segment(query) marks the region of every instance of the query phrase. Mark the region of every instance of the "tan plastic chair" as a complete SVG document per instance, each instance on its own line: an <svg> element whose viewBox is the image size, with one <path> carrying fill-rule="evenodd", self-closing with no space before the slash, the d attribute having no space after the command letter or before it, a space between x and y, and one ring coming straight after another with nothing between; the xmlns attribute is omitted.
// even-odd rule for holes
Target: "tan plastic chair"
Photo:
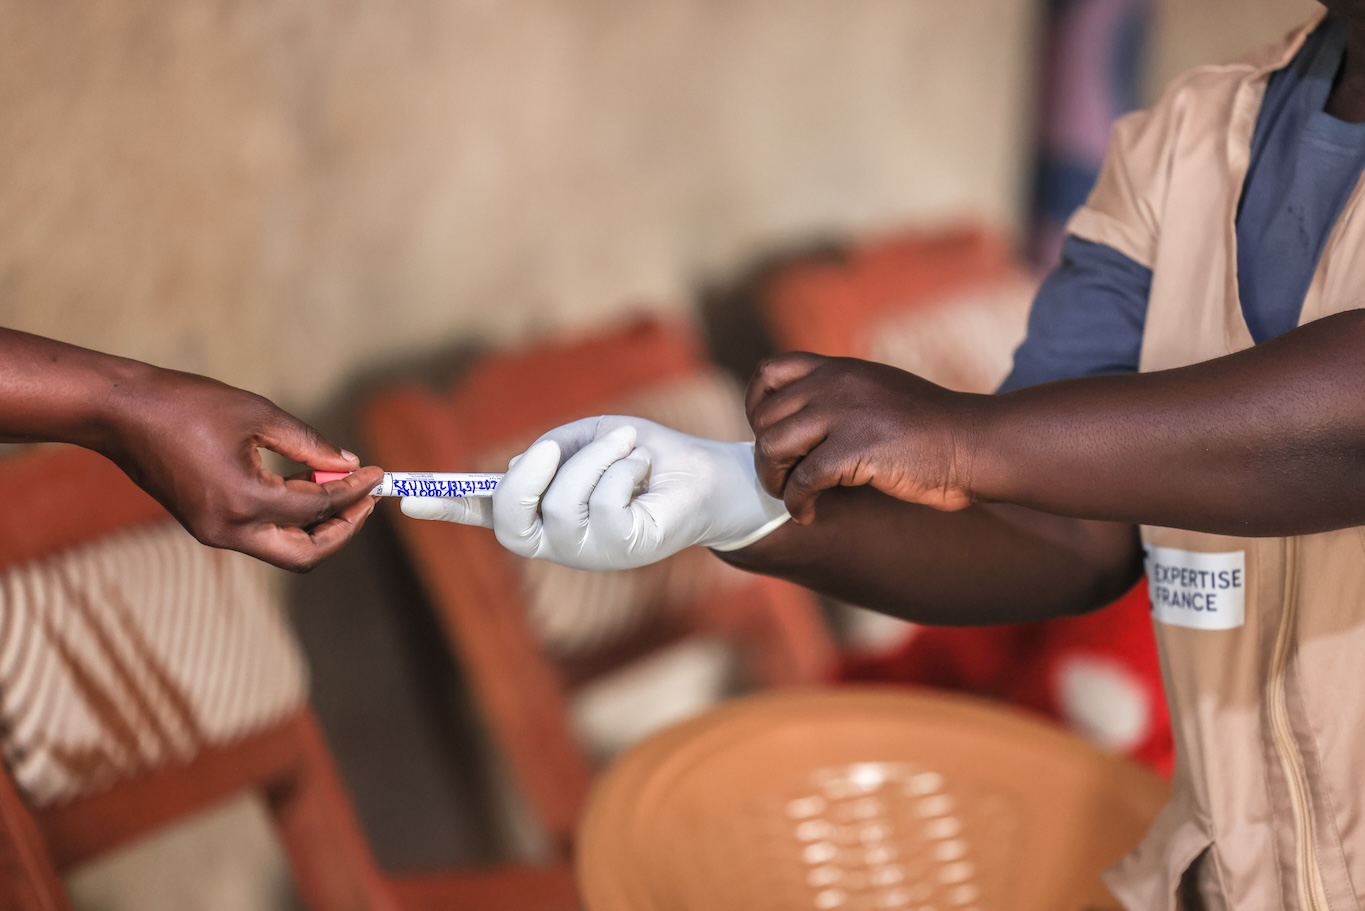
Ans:
<svg viewBox="0 0 1365 911"><path fill-rule="evenodd" d="M901 689L847 689L772 693L736 701L649 739L622 756L595 788L579 835L578 883L587 911L874 911L1075 911L1120 908L1098 875L1138 842L1166 799L1168 787L1161 778L1132 763L1109 756L1059 729L973 698Z"/></svg>

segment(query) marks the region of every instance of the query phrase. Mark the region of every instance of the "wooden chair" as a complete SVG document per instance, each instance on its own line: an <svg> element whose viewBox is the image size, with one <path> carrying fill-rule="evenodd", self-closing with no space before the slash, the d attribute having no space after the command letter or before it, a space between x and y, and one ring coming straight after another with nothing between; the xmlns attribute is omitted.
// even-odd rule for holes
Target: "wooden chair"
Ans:
<svg viewBox="0 0 1365 911"><path fill-rule="evenodd" d="M849 688L768 694L740 700L657 735L625 753L594 789L579 838L578 878L587 911L846 911L938 908L968 911L1120 911L1098 875L1138 843L1163 805L1170 789L1158 775L1103 753L1071 734L978 699L898 689Z"/></svg>
<svg viewBox="0 0 1365 911"><path fill-rule="evenodd" d="M0 483L8 493L0 518L0 737L6 764L0 779L0 910L51 911L70 908L59 877L73 866L235 795L252 792L267 804L305 906L313 911L512 908L557 911L578 906L569 870L511 870L390 880L376 866L306 698L306 668L256 560L200 546L108 461L86 450L46 446L0 462Z"/></svg>
<svg viewBox="0 0 1365 911"><path fill-rule="evenodd" d="M511 775L561 857L565 857L593 774L593 762L571 728L568 701L581 685L672 642L698 635L724 638L738 648L750 682L762 686L810 683L827 678L834 654L816 604L805 591L780 581L740 574L701 550L686 551L653 567L614 573L587 573L513 557L484 529L399 519L398 528ZM503 470L508 460L547 429L580 417L613 412L643 416L692 433L737 440L747 433L737 388L703 360L694 336L684 328L647 319L596 336L485 357L448 394L413 385L395 388L367 403L363 419L372 458L395 470Z"/></svg>

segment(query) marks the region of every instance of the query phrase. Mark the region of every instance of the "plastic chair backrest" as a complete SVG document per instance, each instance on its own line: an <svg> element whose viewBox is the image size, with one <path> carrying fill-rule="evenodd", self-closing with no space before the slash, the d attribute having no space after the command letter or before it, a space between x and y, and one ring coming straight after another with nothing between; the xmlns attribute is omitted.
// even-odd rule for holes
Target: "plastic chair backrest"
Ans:
<svg viewBox="0 0 1365 911"><path fill-rule="evenodd" d="M845 688L755 696L735 702L657 735L625 753L597 784L581 829L578 862L580 888L587 911L717 911L939 908L969 911L1076 911L1120 908L1097 875L1137 843L1167 798L1167 783L1139 766L1105 755L1072 735L995 705L965 697L906 690Z"/></svg>

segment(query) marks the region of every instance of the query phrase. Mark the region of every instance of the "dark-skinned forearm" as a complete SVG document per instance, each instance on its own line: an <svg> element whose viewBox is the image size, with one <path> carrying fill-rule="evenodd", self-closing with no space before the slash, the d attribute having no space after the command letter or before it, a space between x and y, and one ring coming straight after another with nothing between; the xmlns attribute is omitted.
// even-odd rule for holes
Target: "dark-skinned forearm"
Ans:
<svg viewBox="0 0 1365 911"><path fill-rule="evenodd" d="M1310 324L1251 350L1185 368L1139 375L1066 381L984 400L971 435L968 486L973 499L1014 503L1065 516L1165 526L1239 536L1276 536L1311 533L1365 524L1365 311L1351 311Z"/></svg>
<svg viewBox="0 0 1365 911"><path fill-rule="evenodd" d="M902 502L865 487L832 489L821 495L817 519L807 527L789 523L746 549L717 555L739 568L781 577L831 596L917 622L944 625L976 625L1037 620L1094 609L1115 599L1141 576L1140 552L1135 528L1047 516L1013 506L980 505L953 514Z"/></svg>
<svg viewBox="0 0 1365 911"><path fill-rule="evenodd" d="M12 441L51 441L72 443L98 451L115 462L202 543L238 550L290 570L305 571L346 543L364 523L375 503L367 494L383 473L375 466L361 467L358 459L322 438L315 430L260 396L202 376L165 369L10 330L0 330L0 438ZM262 464L263 448L317 470L347 472L347 476L324 485L281 477Z"/></svg>
<svg viewBox="0 0 1365 911"><path fill-rule="evenodd" d="M153 366L8 329L0 329L0 439L9 442L48 441L73 443L108 453L121 412L130 406L131 395Z"/></svg>

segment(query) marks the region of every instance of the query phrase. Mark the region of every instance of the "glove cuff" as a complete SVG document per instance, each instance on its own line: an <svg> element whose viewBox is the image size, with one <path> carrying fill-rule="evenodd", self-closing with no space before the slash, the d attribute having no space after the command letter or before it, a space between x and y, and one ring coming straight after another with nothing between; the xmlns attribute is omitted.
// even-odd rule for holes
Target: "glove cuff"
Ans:
<svg viewBox="0 0 1365 911"><path fill-rule="evenodd" d="M776 517L760 528L737 541L715 544L711 545L710 549L721 552L729 552L742 549L755 543L769 534L784 524L791 518L790 514L784 511L782 515Z"/></svg>
<svg viewBox="0 0 1365 911"><path fill-rule="evenodd" d="M782 500L770 496L762 487L758 480L754 464L753 443L727 443L721 445L734 448L728 455L734 465L743 475L745 484L751 487L755 500L742 507L748 516L744 524L756 521L761 524L737 537L718 542L708 542L706 546L715 551L730 552L752 545L786 523L791 518Z"/></svg>

